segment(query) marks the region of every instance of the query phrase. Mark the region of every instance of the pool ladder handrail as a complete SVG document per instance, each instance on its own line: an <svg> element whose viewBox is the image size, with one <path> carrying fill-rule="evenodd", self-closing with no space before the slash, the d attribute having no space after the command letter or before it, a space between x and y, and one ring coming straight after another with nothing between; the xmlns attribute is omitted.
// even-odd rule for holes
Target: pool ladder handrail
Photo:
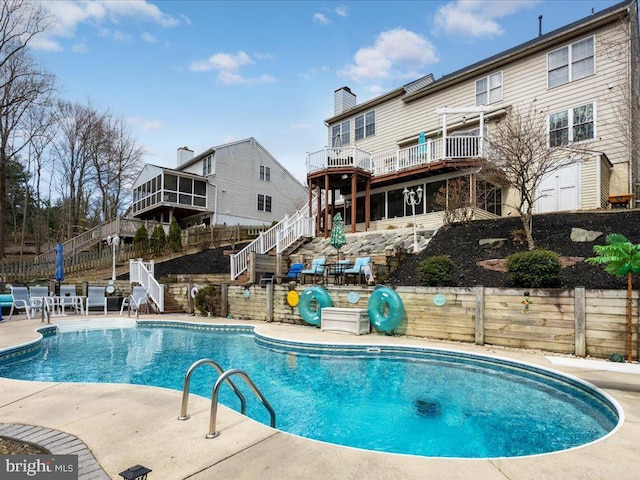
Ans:
<svg viewBox="0 0 640 480"><path fill-rule="evenodd" d="M270 413L270 426L275 429L276 425L276 416L275 411L250 378L247 373L239 369L230 369L221 374L214 386L212 392L211 411L209 431L205 437L208 438L216 438L221 433L216 431L216 426L218 399L218 392L223 382L229 382L229 377L232 375L239 375L252 390L256 396Z"/></svg>
<svg viewBox="0 0 640 480"><path fill-rule="evenodd" d="M208 358L204 358L193 363L189 368L185 375L183 386L183 392L181 410L178 420L186 420L190 418L187 412L190 380L195 369L201 365L207 364L213 366L220 375L223 375L224 371L217 362ZM240 400L241 404L241 413L246 415L246 399L233 382L225 377L226 381L236 394Z"/></svg>

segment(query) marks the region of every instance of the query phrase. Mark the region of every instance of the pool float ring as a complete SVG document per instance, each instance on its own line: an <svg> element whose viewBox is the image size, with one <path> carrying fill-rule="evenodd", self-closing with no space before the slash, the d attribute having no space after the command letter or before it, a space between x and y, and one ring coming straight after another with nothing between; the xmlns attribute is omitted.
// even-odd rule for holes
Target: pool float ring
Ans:
<svg viewBox="0 0 640 480"><path fill-rule="evenodd" d="M368 312L371 323L379 330L387 332L391 331L399 325L404 315L404 309L402 301L396 290L385 287L374 289L368 301ZM388 314L384 315L381 308L386 302L388 309Z"/></svg>
<svg viewBox="0 0 640 480"><path fill-rule="evenodd" d="M190 294L191 298L194 299L195 299L196 295L198 291L198 287L195 286L191 289Z"/></svg>
<svg viewBox="0 0 640 480"><path fill-rule="evenodd" d="M321 321L321 308L332 307L333 303L329 294L326 290L318 286L314 286L308 288L302 292L299 299L298 308L300 315L304 321L312 325L319 325ZM318 309L314 311L310 308L313 300L317 302Z"/></svg>

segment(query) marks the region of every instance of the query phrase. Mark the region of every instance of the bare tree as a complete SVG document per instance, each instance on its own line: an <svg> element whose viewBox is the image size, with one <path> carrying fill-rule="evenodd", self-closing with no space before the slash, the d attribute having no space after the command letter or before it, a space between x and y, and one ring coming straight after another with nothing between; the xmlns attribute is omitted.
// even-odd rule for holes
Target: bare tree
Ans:
<svg viewBox="0 0 640 480"><path fill-rule="evenodd" d="M11 55L4 63L0 70L0 221L0 255L4 256L6 236L6 224L5 220L6 202L6 176L9 163L16 160L30 144L32 133L25 126L30 110L48 102L54 87L54 77L41 69L34 61L27 50L19 50Z"/></svg>
<svg viewBox="0 0 640 480"><path fill-rule="evenodd" d="M539 197L538 189L543 179L552 172L577 161L581 160L581 151L577 149L570 149L563 147L549 147L549 136L545 118L531 107L521 110L511 108L506 117L491 129L488 139L489 146L486 150L484 163L478 176L494 184L500 184L516 191L518 199L512 207L517 211L521 218L529 250L536 248L532 232L532 221L535 202ZM566 143L561 139L555 139L552 144L562 145Z"/></svg>
<svg viewBox="0 0 640 480"><path fill-rule="evenodd" d="M94 167L96 171L96 186L100 193L100 202L102 221L109 221L114 219L119 215L123 214L128 204L126 200L128 189L133 182L140 169L144 152L131 133L123 119L106 116L100 131L102 138L100 144L102 146L100 155L95 158Z"/></svg>
<svg viewBox="0 0 640 480"><path fill-rule="evenodd" d="M59 193L63 200L61 205L65 210L67 228L66 237L70 238L83 229L88 211L88 206L94 175L92 159L95 154L94 130L100 128L101 118L93 107L61 100L56 105L56 114L57 132L52 144L52 155L59 175L58 184Z"/></svg>

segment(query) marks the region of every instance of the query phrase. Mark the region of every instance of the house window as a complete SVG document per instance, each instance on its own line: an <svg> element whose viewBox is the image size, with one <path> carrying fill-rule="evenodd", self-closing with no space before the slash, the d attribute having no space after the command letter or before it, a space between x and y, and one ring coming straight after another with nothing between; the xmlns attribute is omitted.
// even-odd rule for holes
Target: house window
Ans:
<svg viewBox="0 0 640 480"><path fill-rule="evenodd" d="M568 145L569 143L578 142L595 138L594 119L594 104L587 104L549 115L549 146L554 147Z"/></svg>
<svg viewBox="0 0 640 480"><path fill-rule="evenodd" d="M350 143L350 121L348 120L332 127L332 147L336 148Z"/></svg>
<svg viewBox="0 0 640 480"><path fill-rule="evenodd" d="M548 87L550 88L583 78L594 73L594 37L589 37L551 52L547 55L548 73Z"/></svg>
<svg viewBox="0 0 640 480"><path fill-rule="evenodd" d="M258 194L258 211L271 212L272 210L272 197L270 196L265 195L261 194Z"/></svg>
<svg viewBox="0 0 640 480"><path fill-rule="evenodd" d="M356 141L370 136L375 135L375 110L366 113L355 118L355 139Z"/></svg>
<svg viewBox="0 0 640 480"><path fill-rule="evenodd" d="M480 180L476 182L476 206L486 211L494 214L498 216L502 216L502 188L489 182Z"/></svg>
<svg viewBox="0 0 640 480"><path fill-rule="evenodd" d="M480 79L476 81L476 106L486 105L503 100L502 77L502 72L499 72Z"/></svg>
<svg viewBox="0 0 640 480"><path fill-rule="evenodd" d="M206 176L211 175L215 173L215 166L214 157L213 155L209 155L203 159L203 176Z"/></svg>
<svg viewBox="0 0 640 480"><path fill-rule="evenodd" d="M260 180L263 181L270 182L270 167L264 166L265 165L260 165L260 169L259 176Z"/></svg>

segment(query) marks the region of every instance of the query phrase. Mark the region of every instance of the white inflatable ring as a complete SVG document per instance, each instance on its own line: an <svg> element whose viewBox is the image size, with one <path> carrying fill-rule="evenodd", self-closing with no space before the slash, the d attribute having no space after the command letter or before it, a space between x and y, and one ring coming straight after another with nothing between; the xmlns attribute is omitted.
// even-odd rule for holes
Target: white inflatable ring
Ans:
<svg viewBox="0 0 640 480"><path fill-rule="evenodd" d="M191 298L194 299L195 299L196 295L198 291L198 287L195 286L191 289L190 294Z"/></svg>

